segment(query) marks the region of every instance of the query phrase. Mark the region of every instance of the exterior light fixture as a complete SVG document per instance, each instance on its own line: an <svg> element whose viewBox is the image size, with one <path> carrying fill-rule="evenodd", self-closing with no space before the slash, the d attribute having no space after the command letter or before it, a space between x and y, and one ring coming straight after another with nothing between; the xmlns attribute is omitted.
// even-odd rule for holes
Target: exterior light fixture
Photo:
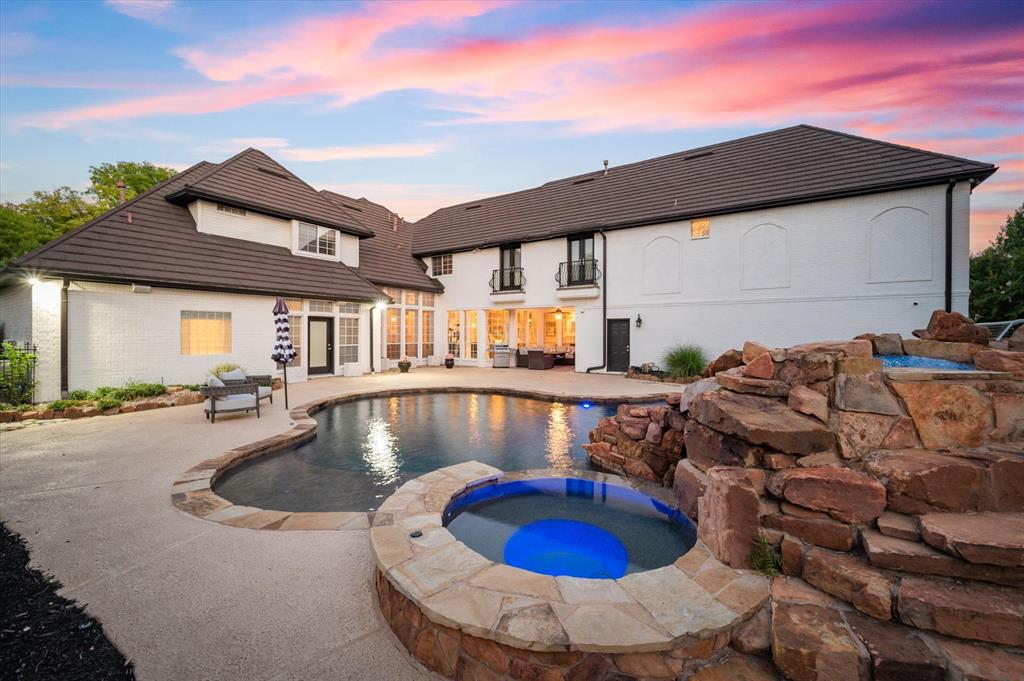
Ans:
<svg viewBox="0 0 1024 681"><path fill-rule="evenodd" d="M387 306L386 302L382 301L378 301L375 306L376 309L381 311L385 310Z"/></svg>
<svg viewBox="0 0 1024 681"><path fill-rule="evenodd" d="M635 324L638 329L642 327L643 320L642 319L641 315L638 313Z"/></svg>
<svg viewBox="0 0 1024 681"><path fill-rule="evenodd" d="M561 320L563 316L563 312L562 311L559 306L559 308L557 308L554 314L556 319Z"/></svg>
<svg viewBox="0 0 1024 681"><path fill-rule="evenodd" d="M40 279L36 277L30 277L26 280L31 286L35 286L41 283Z"/></svg>

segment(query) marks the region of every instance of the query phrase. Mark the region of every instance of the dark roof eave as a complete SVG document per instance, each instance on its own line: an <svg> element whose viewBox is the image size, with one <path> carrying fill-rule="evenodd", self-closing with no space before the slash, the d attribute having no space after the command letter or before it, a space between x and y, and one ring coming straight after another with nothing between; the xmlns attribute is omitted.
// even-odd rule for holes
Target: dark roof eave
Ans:
<svg viewBox="0 0 1024 681"><path fill-rule="evenodd" d="M413 257L423 258L442 254L497 247L507 243L523 243L540 241L588 231L605 231L652 225L691 219L716 216L767 208L780 207L892 191L944 184L950 181L976 180L974 186L979 185L998 170L997 166L991 165L987 168L970 170L912 181L904 181L815 194L811 195L725 206L714 210L696 212L692 211L648 218L585 226L576 226L562 230L555 230L537 236L528 235L512 240L494 240L453 248L413 251Z"/></svg>
<svg viewBox="0 0 1024 681"><path fill-rule="evenodd" d="M200 199L223 203L278 218L290 220L294 219L326 227L330 227L359 238L367 238L375 235L372 231L361 227L330 222L296 213L289 213L232 197L221 196L214 192L203 191L187 185L165 196L165 200L175 205L186 206L193 201Z"/></svg>
<svg viewBox="0 0 1024 681"><path fill-rule="evenodd" d="M422 285L415 285L404 282L389 280L378 277L372 277L368 275L362 275L369 281L376 286L381 287L392 287L404 289L435 293L443 293L445 289L444 285L432 279L434 286L430 287Z"/></svg>
<svg viewBox="0 0 1024 681"><path fill-rule="evenodd" d="M198 285L194 282L179 282L167 280L127 277L107 276L66 270L60 271L48 269L44 271L16 266L9 266L0 271L0 281L8 281L18 274L35 276L41 278L56 278L99 283L148 285L154 287L193 290L250 295L281 296L291 296L327 300L342 300L358 302L375 302L385 297L382 293L378 296L342 294L332 295L317 291L312 292L299 290L265 289L210 285Z"/></svg>

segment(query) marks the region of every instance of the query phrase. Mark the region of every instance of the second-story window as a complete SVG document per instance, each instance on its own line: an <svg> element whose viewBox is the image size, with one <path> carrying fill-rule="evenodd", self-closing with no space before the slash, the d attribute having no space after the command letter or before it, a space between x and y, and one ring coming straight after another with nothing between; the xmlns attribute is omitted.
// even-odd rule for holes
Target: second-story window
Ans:
<svg viewBox="0 0 1024 681"><path fill-rule="evenodd" d="M444 254L432 256L431 263L431 273L433 276L446 275L452 274L453 269L452 264L452 254Z"/></svg>
<svg viewBox="0 0 1024 681"><path fill-rule="evenodd" d="M519 244L501 245L500 253L499 286L500 290L522 290L521 247Z"/></svg>
<svg viewBox="0 0 1024 681"><path fill-rule="evenodd" d="M299 250L320 255L335 256L337 247L337 230L300 222L298 226L298 238Z"/></svg>
<svg viewBox="0 0 1024 681"><path fill-rule="evenodd" d="M565 286L569 286L593 284L596 278L596 261L594 257L594 234L586 234L569 237L568 242L568 260L563 267L564 272L560 272L559 281Z"/></svg>

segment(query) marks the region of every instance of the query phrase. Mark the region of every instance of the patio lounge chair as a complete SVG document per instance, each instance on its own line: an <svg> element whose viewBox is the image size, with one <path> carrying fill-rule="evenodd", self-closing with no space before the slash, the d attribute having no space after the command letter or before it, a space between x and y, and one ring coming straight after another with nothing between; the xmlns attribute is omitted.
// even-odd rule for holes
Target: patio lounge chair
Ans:
<svg viewBox="0 0 1024 681"><path fill-rule="evenodd" d="M546 353L542 350L529 350L528 355L529 369L534 370L542 370L551 369L554 365L554 356Z"/></svg>
<svg viewBox="0 0 1024 681"><path fill-rule="evenodd" d="M527 350L523 348L516 349L516 368L529 368L529 363Z"/></svg>
<svg viewBox="0 0 1024 681"><path fill-rule="evenodd" d="M260 386L255 381L243 382L237 382L227 385L217 377L210 377L207 386L200 388L200 392L205 399L204 410L206 417L211 423L215 422L217 413L221 413L256 410L257 418L260 418L259 397Z"/></svg>
<svg viewBox="0 0 1024 681"><path fill-rule="evenodd" d="M269 399L270 403L273 404L273 377L270 375L248 375L241 369L236 369L231 371L221 373L217 377L226 385L234 385L244 383L255 382L258 386L258 400Z"/></svg>

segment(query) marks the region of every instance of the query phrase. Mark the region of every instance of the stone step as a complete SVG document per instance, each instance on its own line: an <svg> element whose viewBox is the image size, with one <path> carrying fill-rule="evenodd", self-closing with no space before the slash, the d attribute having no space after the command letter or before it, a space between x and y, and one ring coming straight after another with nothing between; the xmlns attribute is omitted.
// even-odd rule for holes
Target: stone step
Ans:
<svg viewBox="0 0 1024 681"><path fill-rule="evenodd" d="M885 622L854 612L847 612L846 620L864 644L871 656L873 681L946 681L946 659L935 651L917 629L889 622Z"/></svg>
<svg viewBox="0 0 1024 681"><path fill-rule="evenodd" d="M931 577L907 577L900 580L897 607L900 620L904 623L918 628L931 630L953 637L1016 647L1024 646L1024 593L1021 589L973 582L963 582Z"/></svg>
<svg viewBox="0 0 1024 681"><path fill-rule="evenodd" d="M877 520L878 529L883 534L893 537L906 540L915 541L920 538L920 532L917 520L914 516L910 516L889 511L885 511Z"/></svg>
<svg viewBox="0 0 1024 681"><path fill-rule="evenodd" d="M813 418L799 414L778 401L769 398L751 395L744 395L725 390L704 393L689 405L690 416L706 426L719 432L735 436L751 444L764 446L787 454L804 455L831 449L835 446L835 435L820 422Z"/></svg>
<svg viewBox="0 0 1024 681"><path fill-rule="evenodd" d="M858 610L876 619L888 620L892 617L894 588L897 584L897 577L868 563L858 556L815 547L806 551L803 557L802 579L811 585L854 606Z"/></svg>
<svg viewBox="0 0 1024 681"><path fill-rule="evenodd" d="M982 581L1009 586L1024 587L1024 571L1019 568L977 564L964 561L922 543L885 535L871 530L861 530L861 539L871 564L877 567L925 575L932 575Z"/></svg>
<svg viewBox="0 0 1024 681"><path fill-rule="evenodd" d="M884 481L887 492L889 510L909 514L919 514L937 511L957 511L1004 510L999 507L999 496L994 493L990 462L923 449L902 449L898 450L881 450L870 453L864 459L865 470L877 479Z"/></svg>
<svg viewBox="0 0 1024 681"><path fill-rule="evenodd" d="M932 638L947 659L951 678L973 681L1003 681L1024 679L1024 654L1017 654L1004 649L970 643L944 637L934 636Z"/></svg>
<svg viewBox="0 0 1024 681"><path fill-rule="evenodd" d="M920 516L921 538L931 546L973 563L1014 567L1024 567L1024 513L999 513L992 512L971 514L933 513Z"/></svg>

